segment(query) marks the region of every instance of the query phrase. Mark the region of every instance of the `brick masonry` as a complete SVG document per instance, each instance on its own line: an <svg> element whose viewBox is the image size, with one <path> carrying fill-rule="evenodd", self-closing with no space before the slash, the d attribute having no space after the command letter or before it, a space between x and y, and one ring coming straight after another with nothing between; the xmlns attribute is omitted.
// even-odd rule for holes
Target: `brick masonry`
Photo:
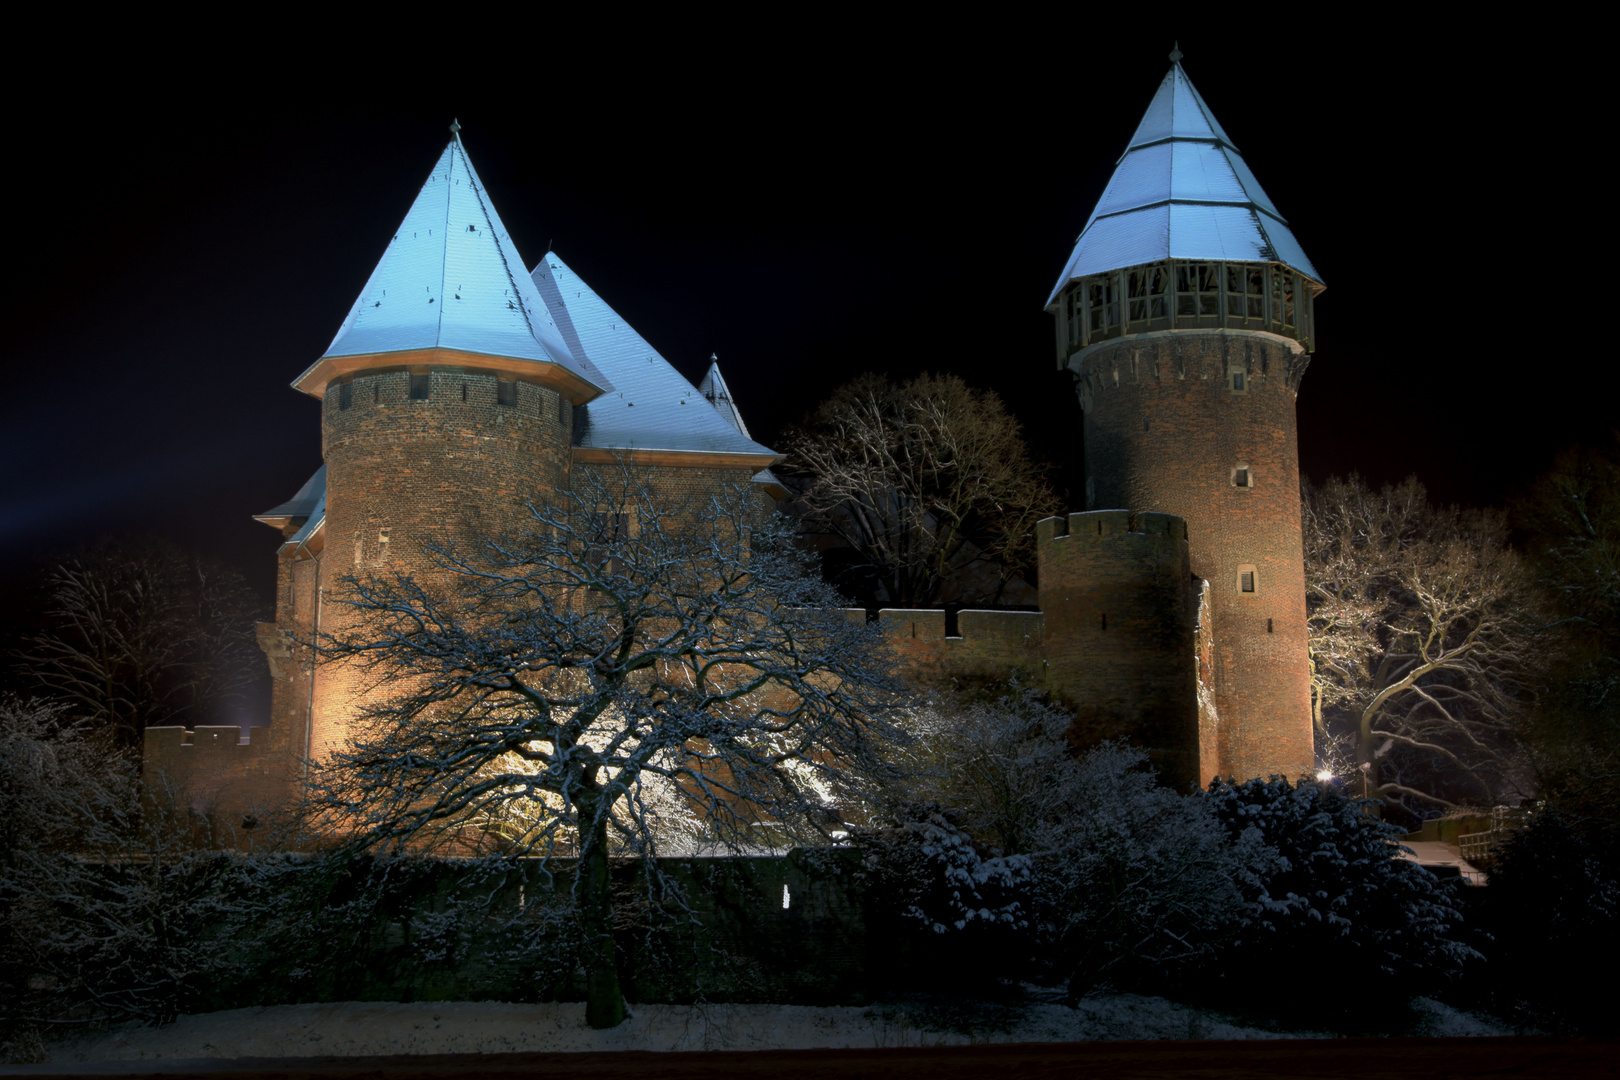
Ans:
<svg viewBox="0 0 1620 1080"><path fill-rule="evenodd" d="M1309 774L1313 766L1295 399L1309 357L1298 342L1262 331L1202 330L1139 335L1092 347L1070 359L1085 416L1088 508L1152 509L1182 516L1190 529L1192 574L1208 582L1209 657L1213 665L1213 715L1206 717L1219 773L1238 777ZM1240 574L1252 566L1254 591L1244 592ZM1239 468L1247 470L1248 486L1234 482Z"/></svg>

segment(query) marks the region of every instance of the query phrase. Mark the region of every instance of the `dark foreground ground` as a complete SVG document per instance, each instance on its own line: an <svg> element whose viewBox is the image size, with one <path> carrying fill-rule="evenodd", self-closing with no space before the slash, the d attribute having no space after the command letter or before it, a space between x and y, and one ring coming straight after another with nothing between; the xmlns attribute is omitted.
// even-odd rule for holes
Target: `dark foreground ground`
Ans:
<svg viewBox="0 0 1620 1080"><path fill-rule="evenodd" d="M142 1061L43 1066L0 1066L0 1076L230 1077L234 1080L327 1078L408 1080L450 1078L564 1077L568 1080L629 1080L652 1077L685 1080L767 1077L771 1080L988 1080L992 1078L1084 1077L1088 1080L1224 1080L1243 1077L1426 1080L1455 1077L1613 1078L1620 1074L1620 1038L1487 1037L1168 1042L1112 1042L854 1050L653 1053L649 1052L538 1053L326 1058Z"/></svg>

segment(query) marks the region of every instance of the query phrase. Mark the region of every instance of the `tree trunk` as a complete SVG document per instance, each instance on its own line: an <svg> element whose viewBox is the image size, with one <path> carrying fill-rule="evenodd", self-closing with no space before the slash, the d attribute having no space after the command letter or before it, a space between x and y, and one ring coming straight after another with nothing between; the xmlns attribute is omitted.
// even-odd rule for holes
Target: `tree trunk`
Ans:
<svg viewBox="0 0 1620 1080"><path fill-rule="evenodd" d="M587 1024L595 1030L617 1027L627 1016L617 968L613 932L611 886L608 870L607 830L605 814L598 815L599 797L593 793L579 798L581 852L578 870L578 915L587 985Z"/></svg>

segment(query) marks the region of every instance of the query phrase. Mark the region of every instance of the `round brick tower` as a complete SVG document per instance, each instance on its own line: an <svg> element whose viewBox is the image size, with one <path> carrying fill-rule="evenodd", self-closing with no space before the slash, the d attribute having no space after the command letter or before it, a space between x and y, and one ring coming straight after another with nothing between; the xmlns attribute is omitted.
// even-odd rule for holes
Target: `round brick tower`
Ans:
<svg viewBox="0 0 1620 1080"><path fill-rule="evenodd" d="M447 147L329 349L293 386L321 399L325 489L314 608L302 622L325 634L341 630L347 609L328 602L346 578L428 572L433 562L424 545L459 543L522 525L525 504L567 485L574 406L599 396L608 384L599 372L568 350L456 137ZM306 756L317 760L344 740L360 686L355 672L339 667L317 667L308 690Z"/></svg>
<svg viewBox="0 0 1620 1080"><path fill-rule="evenodd" d="M1058 319L1059 365L1072 373L1085 417L1086 509L1154 510L1187 520L1192 575L1207 582L1199 618L1214 647L1201 650L1202 706L1200 776L1299 776L1314 771L1295 400L1309 357L1319 276L1182 69L1179 52L1080 239L1048 306Z"/></svg>

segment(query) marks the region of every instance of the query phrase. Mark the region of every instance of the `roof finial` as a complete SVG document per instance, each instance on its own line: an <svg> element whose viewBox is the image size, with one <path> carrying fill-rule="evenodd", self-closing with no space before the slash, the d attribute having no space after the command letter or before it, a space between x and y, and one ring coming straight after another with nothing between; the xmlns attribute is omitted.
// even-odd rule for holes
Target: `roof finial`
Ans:
<svg viewBox="0 0 1620 1080"><path fill-rule="evenodd" d="M1169 57L1173 64L1178 64L1182 58L1183 54L1179 48L1179 41L1173 42L1173 48Z"/></svg>
<svg viewBox="0 0 1620 1080"><path fill-rule="evenodd" d="M710 359L712 363L717 362L717 353L711 353Z"/></svg>
<svg viewBox="0 0 1620 1080"><path fill-rule="evenodd" d="M453 136L458 136L459 131L462 129L458 119L453 119L452 124L448 127Z"/></svg>

